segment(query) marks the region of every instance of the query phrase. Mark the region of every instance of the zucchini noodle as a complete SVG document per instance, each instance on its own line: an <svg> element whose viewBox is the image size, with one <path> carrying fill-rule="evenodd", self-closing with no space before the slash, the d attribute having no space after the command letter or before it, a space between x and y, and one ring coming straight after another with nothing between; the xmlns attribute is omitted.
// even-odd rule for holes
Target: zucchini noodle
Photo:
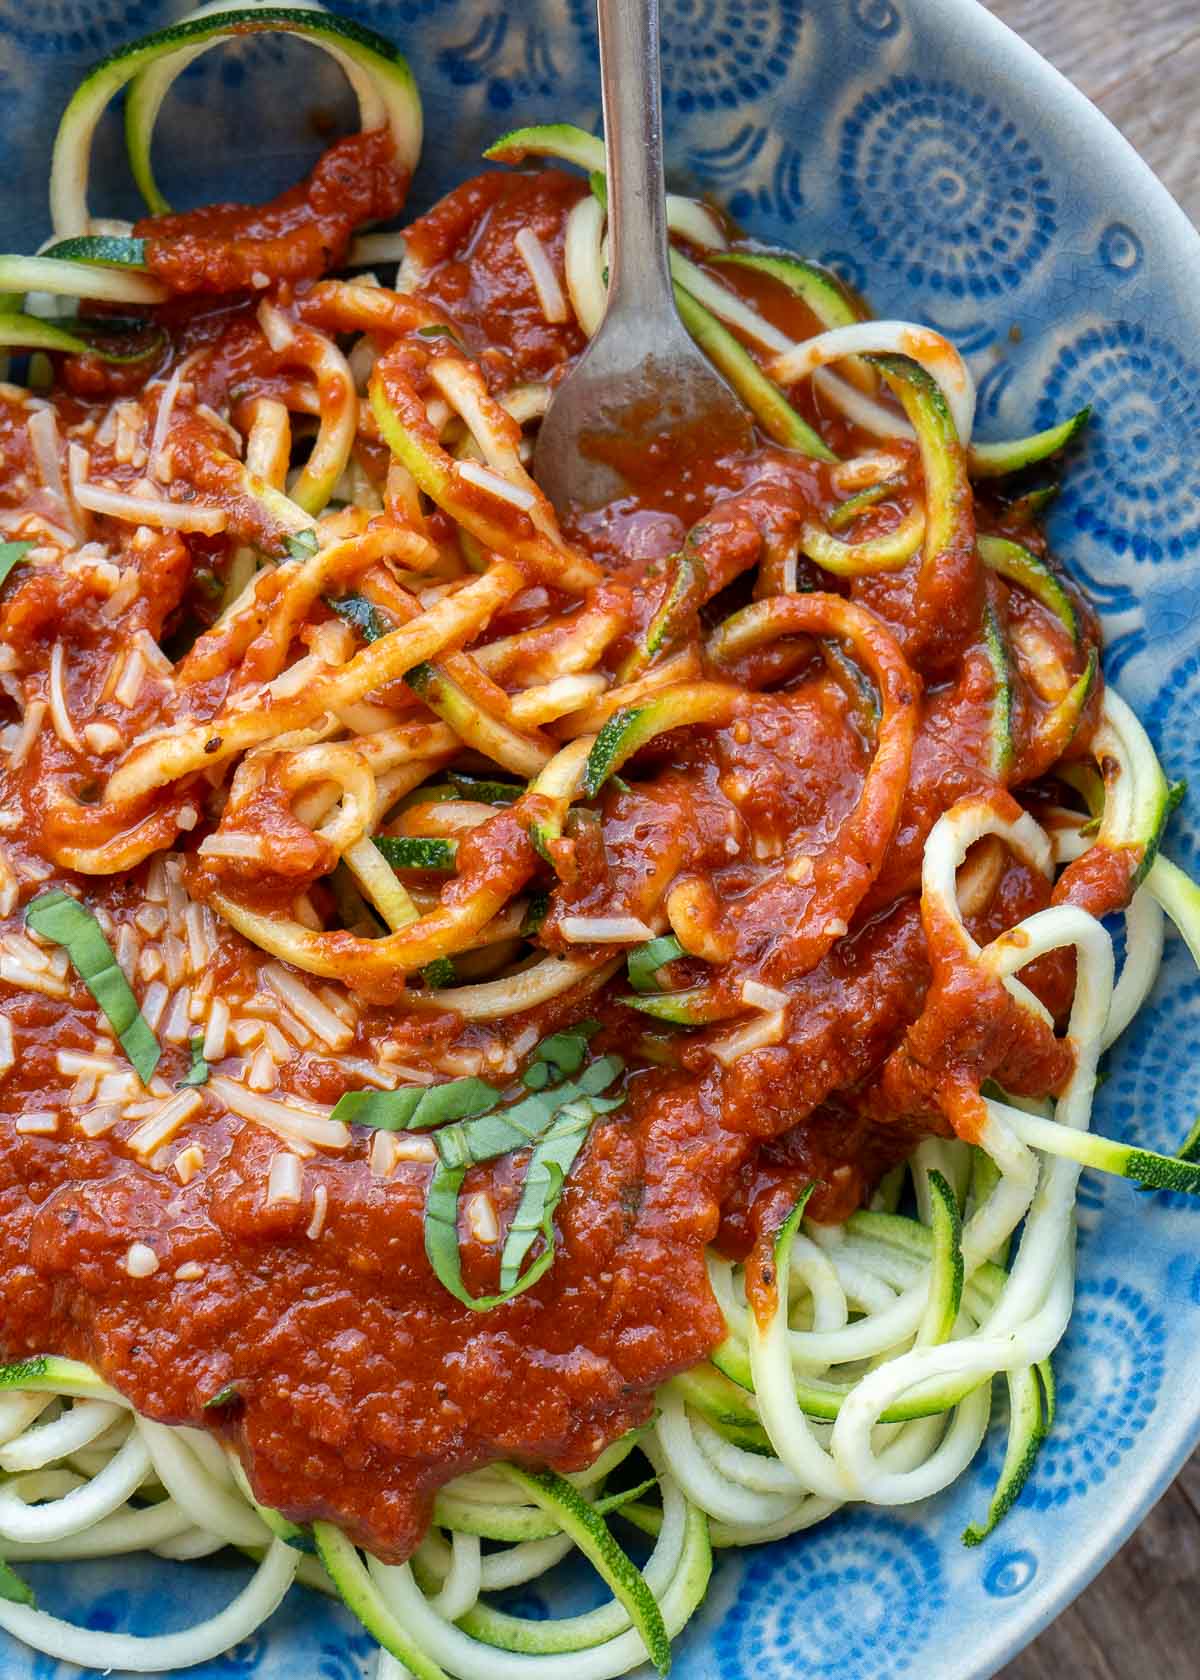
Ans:
<svg viewBox="0 0 1200 1680"><path fill-rule="evenodd" d="M907 1506L950 1487L976 1458L1003 1381L1009 1434L996 1488L962 1538L981 1544L1019 1496L1054 1413L1052 1358L1073 1311L1076 1183L1087 1166L1165 1190L1200 1193L1192 1142L1166 1157L1090 1131L1101 1061L1151 995L1170 922L1200 962L1200 889L1158 850L1176 797L1136 716L1101 680L1095 622L1006 481L1068 445L1087 412L1020 440L973 445L976 385L956 347L924 326L879 320L817 263L739 243L717 211L670 196L671 264L681 320L757 421L754 455L733 465L690 460L636 538L551 505L529 466L558 375L602 324L607 298L604 144L567 123L515 130L488 151L493 162L549 159L587 176L489 174L402 233L357 231L397 208L420 151L421 103L397 48L318 5L211 0L180 23L108 55L73 95L54 144L50 252L0 258L5 344L85 364L95 402L5 386L4 439L28 489L0 544L0 1006L0 1078L8 1150L38 1184L35 1262L70 1274L81 1230L105 1229L88 1261L124 1312L120 1358L57 1272L46 1325L0 1326L16 1361L0 1368L0 1628L58 1662L165 1673L214 1659L268 1621L295 1583L342 1598L380 1645L378 1680L600 1680L656 1664L705 1599L714 1552L803 1532L846 1505ZM296 35L332 55L357 95L362 133L340 143L337 215L321 165L284 205L170 216L149 162L157 118L177 79L198 56L257 29ZM227 1607L189 1628L145 1638L70 1625L35 1604L15 1565L145 1553L185 1561L233 1547L253 1570ZM151 218L127 230L92 221L86 195L95 126L124 89L126 148ZM542 1580L575 1552L600 1574L608 1596L587 1613L534 1620L491 1597ZM494 247L525 341L471 317L462 277ZM99 1168L54 1177L59 1150L130 1180L129 1207L51 1222L56 1195L103 1196ZM236 1368L237 1311L278 1273L298 1280L276 1322L254 1306L255 1371ZM612 1344L575 1346L562 1318L595 1288ZM98 317L48 324L36 293L105 305ZM181 1323L190 1332L156 1390L139 1368ZM879 1143L878 1161L803 1130L812 1117ZM395 285L328 276L330 251L352 267L400 263ZM409 1378L389 1377L388 1309L400 1299ZM245 304L211 328L204 297L232 292ZM307 1362L281 1380L270 1349L289 1339ZM37 1091L18 1086L43 1019ZM421 1428L386 1387L420 1389ZM674 1289L692 1341L670 1342ZM1125 915L1120 972L1105 917ZM207 1265L251 1254L215 1288ZM210 1248L173 1252L194 1221Z"/></svg>

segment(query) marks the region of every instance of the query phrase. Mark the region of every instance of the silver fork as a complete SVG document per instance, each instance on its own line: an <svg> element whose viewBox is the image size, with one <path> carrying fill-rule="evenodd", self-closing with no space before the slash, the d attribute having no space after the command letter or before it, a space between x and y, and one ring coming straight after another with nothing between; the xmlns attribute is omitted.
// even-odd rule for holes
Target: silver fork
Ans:
<svg viewBox="0 0 1200 1680"><path fill-rule="evenodd" d="M691 340L676 311L669 268L663 155L658 0L597 0L607 166L609 270L607 307L603 322L574 370L559 387L541 424L534 460L535 476L558 511L598 509L629 489L618 462L644 460L648 450L674 435L684 449L701 442L709 458L750 445L751 427L745 408Z"/></svg>

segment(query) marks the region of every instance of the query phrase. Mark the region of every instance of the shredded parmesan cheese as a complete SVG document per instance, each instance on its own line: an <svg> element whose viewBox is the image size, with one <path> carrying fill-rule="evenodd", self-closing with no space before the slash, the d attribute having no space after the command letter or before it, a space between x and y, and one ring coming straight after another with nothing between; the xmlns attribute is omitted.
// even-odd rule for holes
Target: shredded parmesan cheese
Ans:
<svg viewBox="0 0 1200 1680"><path fill-rule="evenodd" d="M149 453L149 469L151 476L162 482L169 482L171 475L165 464L164 453L171 421L182 381L188 368L199 351L180 362L168 380L160 397Z"/></svg>
<svg viewBox="0 0 1200 1680"><path fill-rule="evenodd" d="M198 1089L188 1087L159 1107L155 1115L142 1123L127 1139L128 1147L145 1160L172 1140L180 1128L203 1104L203 1097Z"/></svg>
<svg viewBox="0 0 1200 1680"><path fill-rule="evenodd" d="M47 711L47 705L42 699L30 701L25 710L21 726L10 748L9 755L11 770L17 770L23 766L42 728Z"/></svg>
<svg viewBox="0 0 1200 1680"><path fill-rule="evenodd" d="M388 1134L394 1138L394 1161L398 1161L432 1164L437 1158L437 1150L431 1137L414 1134Z"/></svg>
<svg viewBox="0 0 1200 1680"><path fill-rule="evenodd" d="M203 1168L205 1161L204 1151L201 1145L193 1143L183 1148L176 1156L173 1165L174 1170L182 1185L187 1185Z"/></svg>
<svg viewBox="0 0 1200 1680"><path fill-rule="evenodd" d="M468 460L457 463L458 476L525 512L531 511L537 504L536 494L523 486L514 484L491 469L477 462Z"/></svg>
<svg viewBox="0 0 1200 1680"><path fill-rule="evenodd" d="M711 1041L708 1046L710 1053L725 1066L730 1066L742 1056L754 1050L780 1043L784 1033L786 1020L784 1010L758 1015L745 1026L721 1038Z"/></svg>
<svg viewBox="0 0 1200 1680"><path fill-rule="evenodd" d="M279 1151L273 1156L269 1170L267 1200L268 1205L283 1203L297 1204L302 1200L303 1184L303 1164L298 1156L286 1151Z"/></svg>
<svg viewBox="0 0 1200 1680"><path fill-rule="evenodd" d="M80 506L127 522L146 525L159 529L215 535L223 531L227 523L227 515L223 509L196 503L173 502L164 498L136 496L90 483L79 487L76 498Z"/></svg>
<svg viewBox="0 0 1200 1680"><path fill-rule="evenodd" d="M307 1237L311 1240L318 1240L324 1228L327 1213L328 1199L328 1192L325 1184L320 1184L315 1187L313 1198L314 1206L313 1214L306 1231Z"/></svg>
<svg viewBox="0 0 1200 1680"><path fill-rule="evenodd" d="M159 1268L159 1260L154 1250L145 1243L137 1242L130 1245L126 1257L126 1269L130 1276L137 1278L143 1278L153 1275Z"/></svg>
<svg viewBox="0 0 1200 1680"><path fill-rule="evenodd" d="M654 938L654 930L639 918L615 916L568 916L562 918L559 925L563 938L571 943L611 943L644 942Z"/></svg>
<svg viewBox="0 0 1200 1680"><path fill-rule="evenodd" d="M267 964L262 971L263 977L277 994L304 1024L334 1051L347 1048L354 1038L354 1027L344 1021L316 997L310 989L279 964Z"/></svg>
<svg viewBox="0 0 1200 1680"><path fill-rule="evenodd" d="M49 406L38 409L26 423L36 466L43 486L54 502L56 515L62 517L72 529L73 538L78 538L81 534L75 527L63 480L60 459L60 438L55 410Z"/></svg>
<svg viewBox="0 0 1200 1680"><path fill-rule="evenodd" d="M742 1000L752 1007L768 1010L781 1010L787 1007L789 999L785 992L752 979L745 982L742 989Z"/></svg>
<svg viewBox="0 0 1200 1680"><path fill-rule="evenodd" d="M58 1115L56 1111L40 1110L31 1110L24 1113L16 1120L14 1129L17 1133L31 1135L54 1135L58 1129Z"/></svg>
<svg viewBox="0 0 1200 1680"><path fill-rule="evenodd" d="M334 1123L329 1117L331 1111L290 1096L286 1102L273 1100L252 1092L228 1077L214 1074L207 1087L217 1099L233 1112L270 1130L300 1156L309 1156L319 1148L344 1150L352 1139L350 1129L339 1121Z"/></svg>
<svg viewBox="0 0 1200 1680"><path fill-rule="evenodd" d="M121 706L130 707L136 702L140 693L145 673L145 662L140 649L135 649L126 657L120 677L113 690L113 697Z"/></svg>
<svg viewBox="0 0 1200 1680"><path fill-rule="evenodd" d="M375 1178L386 1179L394 1169L397 1159L396 1146L397 1140L395 1134L378 1129L374 1134L369 1154L370 1171Z"/></svg>
<svg viewBox="0 0 1200 1680"><path fill-rule="evenodd" d="M550 324L559 324L569 319L567 302L550 258L536 232L530 226L521 228L513 243L529 274L538 296L544 317Z"/></svg>
<svg viewBox="0 0 1200 1680"><path fill-rule="evenodd" d="M495 1206L490 1196L482 1191L467 1198L465 1212L466 1225L472 1236L479 1242L485 1244L494 1244L499 1238L499 1224Z"/></svg>
<svg viewBox="0 0 1200 1680"><path fill-rule="evenodd" d="M229 831L208 835L197 849L201 855L212 857L224 857L257 861L264 860L266 856L265 844L261 836Z"/></svg>
<svg viewBox="0 0 1200 1680"><path fill-rule="evenodd" d="M89 750L98 756L107 756L117 751L122 745L122 737L115 727L105 722L93 722L84 726L83 733L84 740Z"/></svg>
<svg viewBox="0 0 1200 1680"><path fill-rule="evenodd" d="M79 1117L78 1124L81 1131L89 1138L96 1138L109 1132L122 1116L122 1109L117 1104L103 1104L92 1108Z"/></svg>
<svg viewBox="0 0 1200 1680"><path fill-rule="evenodd" d="M230 1022L230 1013L228 1004L220 998L214 1000L209 1011L202 1051L205 1060L211 1063L222 1060L227 1052L227 1038Z"/></svg>
<svg viewBox="0 0 1200 1680"><path fill-rule="evenodd" d="M141 1005L142 1014L151 1031L156 1031L169 997L168 991L161 981L155 980L147 989Z"/></svg>
<svg viewBox="0 0 1200 1680"><path fill-rule="evenodd" d="M52 724L62 744L77 752L83 750L69 714L64 676L64 648L61 640L56 640L51 654L49 670L49 702Z"/></svg>

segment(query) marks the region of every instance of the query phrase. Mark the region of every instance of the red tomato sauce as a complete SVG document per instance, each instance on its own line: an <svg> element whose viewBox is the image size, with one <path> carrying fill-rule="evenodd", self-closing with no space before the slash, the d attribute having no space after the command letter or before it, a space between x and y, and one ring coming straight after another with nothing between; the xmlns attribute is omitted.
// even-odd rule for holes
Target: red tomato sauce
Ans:
<svg viewBox="0 0 1200 1680"><path fill-rule="evenodd" d="M995 699L978 610L986 588L966 511L936 635L921 644L909 573L838 583L800 559L799 584L850 595L913 649L917 739L896 831L872 836L878 875L851 922L814 965L788 982L787 1032L725 1064L711 1050L723 1027L680 1035L625 1007L623 974L593 996L544 1006L515 1024L545 1033L591 1014L602 1022L593 1046L627 1056L626 1107L598 1122L559 1205L557 1259L535 1290L485 1315L464 1309L432 1275L422 1240L427 1161L404 1161L383 1181L370 1170L372 1134L354 1129L344 1150L308 1160L299 1203L268 1202L272 1134L211 1100L177 1140L202 1142L205 1164L187 1181L131 1154L124 1132L38 1136L0 1127L0 1266L5 1274L4 1353L62 1352L88 1361L150 1417L214 1429L241 1451L258 1497L296 1519L330 1518L386 1559L407 1557L425 1529L436 1489L458 1473L503 1458L576 1470L652 1410L657 1385L708 1355L725 1331L704 1272L707 1245L745 1255L766 1215L811 1181L813 1218L844 1219L923 1133L949 1130L946 1090L990 1075L1039 1093L1059 1088L1071 1069L1068 1049L1017 1021L1001 987L981 995L970 970L934 967L918 901L923 846L936 820L964 795L1003 796L1004 777L989 768ZM629 788L609 786L597 825L571 834L575 868L553 893L542 944L561 951L564 915L636 915L683 879L715 910L744 902L789 848L824 856L856 805L873 753L873 717L810 637L791 637L757 668L775 682L725 727L668 732L640 757ZM407 185L378 133L338 143L302 186L261 210L229 205L142 223L151 267L177 294L220 294L210 310L166 312L175 358L194 353L195 402L215 406L270 392L278 371L252 326L252 303L223 295L283 283L281 298L343 259L352 228L398 210ZM754 570L839 499L828 468L762 443L745 459L702 464L664 452L628 498L566 526L609 576L591 604L614 608L625 628L604 656L613 670L649 620L666 559L695 520L714 596L698 611L696 636L753 595ZM575 323L548 324L513 237L532 225L561 278L564 222L584 183L553 171L470 181L410 230L423 292L478 354L493 391L565 371L584 345ZM161 641L231 563L231 541L118 532L100 517L95 528L136 560L147 583L133 617L96 613L82 585L17 572L0 597L0 632L22 651L19 674L43 673L56 640L71 648L67 702L79 719L120 718L126 741L175 717L151 680L125 714L110 713L105 673L136 631ZM10 857L80 889L118 928L145 908L148 872L72 875L63 847L104 842L93 797L107 765L44 732L20 769L0 771ZM60 1051L89 1052L104 1024L78 980L56 1000L0 980L0 1005L21 1037L22 1060L0 1087L0 1110L12 1120L55 1084ZM447 1054L479 1055L487 1033L455 1016L377 1005L361 1016L349 1055L430 1070ZM310 879L319 904L329 857L268 787L246 800L243 821L270 842L280 864L256 899L264 909ZM1051 901L1050 882L1007 856L969 928L981 942ZM218 425L193 410L178 434L178 467L234 508ZM34 494L25 417L0 403L1 507L20 510ZM284 1064L279 1095L329 1103L362 1081L315 1049ZM222 925L210 968L218 993L266 994L264 955ZM1066 891L1097 911L1125 901L1135 860L1094 852ZM489 1191L504 1232L520 1197L523 1158L472 1169L463 1192ZM477 1293L497 1286L497 1250L461 1225L466 1287ZM1070 1000L1070 964L1045 959L1023 976L1060 1019ZM83 390L57 407L121 483L139 475L96 440ZM500 622L536 649L539 623L562 605L531 589ZM743 937L784 953L795 932L767 899ZM197 668L187 703L208 718L224 703L228 677ZM237 874L190 858L187 878L198 894ZM806 309L773 296L774 318L799 335L814 328ZM504 866L528 874L538 863L521 835L508 835ZM131 1242L151 1247L158 1269L135 1279L124 1264ZM187 1070L187 1045L170 1044L161 1068L170 1084ZM903 510L884 502L863 530L887 530ZM1018 733L1041 703L1021 689L1014 710ZM147 822L176 811L186 792L145 808ZM828 433L840 449L856 441L841 422Z"/></svg>

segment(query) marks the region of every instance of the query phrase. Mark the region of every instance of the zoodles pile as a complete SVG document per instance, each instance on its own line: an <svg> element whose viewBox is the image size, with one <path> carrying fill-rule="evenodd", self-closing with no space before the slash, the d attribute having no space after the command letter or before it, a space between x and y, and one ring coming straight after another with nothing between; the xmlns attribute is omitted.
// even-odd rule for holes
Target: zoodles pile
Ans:
<svg viewBox="0 0 1200 1680"><path fill-rule="evenodd" d="M62 1352L31 1353L0 1368L0 1627L58 1661L167 1673L217 1657L266 1621L295 1584L340 1597L379 1642L381 1680L605 1680L650 1661L665 1673L674 1640L704 1599L715 1549L767 1543L813 1526L844 1505L911 1505L948 1488L977 1456L1003 1381L1008 1445L990 1502L964 1533L981 1545L1019 1496L1056 1411L1052 1356L1071 1318L1077 1182L1083 1167L1200 1194L1200 1164L1098 1137L1089 1130L1101 1059L1146 1003L1160 964L1168 917L1200 962L1200 890L1158 850L1179 789L1128 706L1104 686L1088 604L1049 555L1038 521L1086 414L1002 443L974 440L975 383L955 346L929 328L868 318L864 304L819 265L741 241L710 207L672 196L672 269L681 319L754 416L759 446L751 463L714 465L711 504L666 554L619 555L620 539L561 523L527 469L535 428L565 367L602 321L606 287L604 144L566 124L506 134L487 154L508 165L546 158L586 175L539 177L514 241L528 338L481 343L472 278L484 273L506 177L484 176L407 231L353 232L317 167L307 208L276 240L218 218L175 218L151 165L151 142L170 85L198 55L256 29L306 38L343 67L358 97L377 210L416 168L421 104L400 52L369 31L314 6L214 3L118 51L86 78L64 114L54 152L48 250L0 259L6 415L22 440L21 494L0 510L0 682L14 715L0 734L0 1094L7 1149L112 1151L115 1170L189 1224L219 1146L261 1194L223 1253L248 1289L338 1237L339 1194L365 1182L377 1208L408 1210L424 1265L420 1324L481 1337L496 1323L546 1331L588 1288L615 1323L623 1280L595 1276L618 1208L630 1231L645 1214L648 1173L597 1204L588 1227L587 1188L638 1126L665 1158L659 1111L692 1103L709 1130L670 1135L676 1199L729 1149L720 1205L697 1242L707 1265L704 1304L720 1314L704 1357L659 1355L658 1378L607 1411L557 1365L566 1410L595 1406L593 1446L502 1452L476 1415L435 1476L428 1525L414 1548L302 1480L268 1505L252 1373L211 1381L222 1346L203 1344L186 1406L138 1410L134 1377L97 1341L96 1368ZM146 1553L183 1561L234 1548L253 1572L224 1610L183 1631L144 1637L68 1624L34 1602L22 1565ZM130 1342L169 1332L167 1238L158 1227L91 1263L131 1304ZM153 220L135 229L88 210L89 153L97 121L124 89L129 161ZM611 1595L587 1613L541 1620L506 1609L496 1596L540 1579L577 1551ZM819 1035L816 1018L896 948L918 951L918 966ZM649 1305L624 1328L666 1337L667 1248ZM232 325L179 328L180 300L223 298ZM324 1275L377 1275L357 1228ZM170 1256L170 1279L210 1306L203 1263ZM819 1153L813 1115L878 1154ZM17 1091L33 1045L62 1088ZM89 635L42 632L58 602L86 614ZM780 740L771 802L761 796L766 760L737 757ZM774 1122L803 1065L808 1104ZM929 768L947 739L959 750L943 782ZM332 242L319 262L302 248L305 228ZM1108 918L1124 917L1119 975Z"/></svg>

